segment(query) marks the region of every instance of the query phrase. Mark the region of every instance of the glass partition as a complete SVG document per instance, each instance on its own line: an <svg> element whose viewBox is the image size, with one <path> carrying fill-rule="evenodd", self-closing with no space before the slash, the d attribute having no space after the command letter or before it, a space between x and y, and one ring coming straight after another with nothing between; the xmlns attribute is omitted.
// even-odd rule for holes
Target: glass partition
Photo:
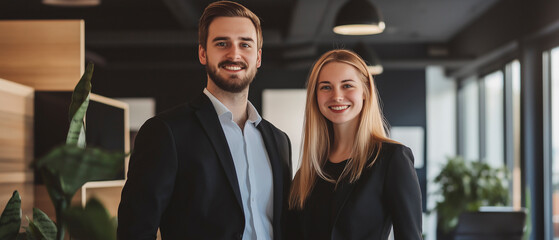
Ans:
<svg viewBox="0 0 559 240"><path fill-rule="evenodd" d="M550 84L551 90L550 97L551 105L550 103L551 113L551 152L551 181L552 195L551 193L552 208L553 236L555 240L559 240L559 47L552 50L550 55L551 59L550 64L550 75L551 73Z"/></svg>

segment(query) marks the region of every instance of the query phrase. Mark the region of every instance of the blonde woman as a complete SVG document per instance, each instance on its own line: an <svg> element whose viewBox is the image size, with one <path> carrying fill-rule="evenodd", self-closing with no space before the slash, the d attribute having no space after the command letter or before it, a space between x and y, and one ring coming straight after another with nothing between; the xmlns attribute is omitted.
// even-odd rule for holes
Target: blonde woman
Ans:
<svg viewBox="0 0 559 240"><path fill-rule="evenodd" d="M387 239L393 226L395 239L421 239L422 223L421 192L413 164L413 156L410 149L388 138L385 129L385 124L374 82L363 60L356 53L346 50L332 50L322 55L315 63L308 79L304 131L302 162L292 184L289 202L290 212L287 216L288 228L288 239Z"/></svg>

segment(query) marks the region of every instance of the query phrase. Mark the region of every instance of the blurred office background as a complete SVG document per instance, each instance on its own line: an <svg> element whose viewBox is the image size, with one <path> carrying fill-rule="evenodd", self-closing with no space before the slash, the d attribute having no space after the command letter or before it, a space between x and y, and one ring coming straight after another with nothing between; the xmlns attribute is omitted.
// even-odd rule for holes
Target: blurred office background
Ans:
<svg viewBox="0 0 559 240"><path fill-rule="evenodd" d="M514 209L528 208L532 240L559 240L559 0L361 0L375 5L385 22L385 30L380 34L355 36L335 34L332 29L346 0L238 0L261 17L264 39L262 65L251 87L249 99L261 113L279 127L286 130L291 137L296 163L300 144L305 81L314 60L330 49L341 48L357 50L371 64L379 62L383 72L374 76L382 100L384 111L394 138L412 147L416 160L416 167L423 194L425 239L436 239L437 212L431 211L441 198L434 180L449 157L460 155L467 161L482 161L496 168L504 167L508 173L507 188L509 192L508 206ZM148 117L193 98L203 89L206 83L205 70L198 60L197 29L198 19L210 0L83 0L2 0L0 4L0 20L84 19L85 25L85 60L95 63L92 93L129 103L132 149L134 133ZM0 41L11 33L0 31ZM0 59L1 63L9 63L9 59ZM7 199L0 199L1 208ZM74 6L59 6L70 2Z"/></svg>

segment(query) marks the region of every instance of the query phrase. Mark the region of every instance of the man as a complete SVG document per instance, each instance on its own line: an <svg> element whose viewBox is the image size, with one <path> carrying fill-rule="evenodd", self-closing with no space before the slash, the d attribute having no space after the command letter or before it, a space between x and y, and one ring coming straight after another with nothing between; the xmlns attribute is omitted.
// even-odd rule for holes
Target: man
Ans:
<svg viewBox="0 0 559 240"><path fill-rule="evenodd" d="M159 226L163 239L282 239L280 222L291 182L290 143L287 135L259 116L256 110L248 100L248 89L261 62L262 33L258 17L242 5L227 0L209 4L201 17L199 25L199 61L207 67L207 88L196 100L149 119L142 127L135 140L135 148L131 157L127 182L123 189L118 218L118 239L154 239Z"/></svg>

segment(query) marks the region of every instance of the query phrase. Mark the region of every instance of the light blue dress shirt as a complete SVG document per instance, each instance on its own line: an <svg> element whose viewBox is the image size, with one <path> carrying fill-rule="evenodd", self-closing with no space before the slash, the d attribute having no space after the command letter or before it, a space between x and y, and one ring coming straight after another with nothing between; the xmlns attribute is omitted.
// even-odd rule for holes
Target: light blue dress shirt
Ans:
<svg viewBox="0 0 559 240"><path fill-rule="evenodd" d="M252 104L248 102L247 106L248 118L244 125L244 131L233 121L233 116L231 111L206 89L203 90L211 101L216 111L227 141L234 163L240 190L245 220L245 227L242 240L269 239L273 239L273 229L272 225L273 215L273 183L271 166L264 142L260 132L256 127L262 119Z"/></svg>

